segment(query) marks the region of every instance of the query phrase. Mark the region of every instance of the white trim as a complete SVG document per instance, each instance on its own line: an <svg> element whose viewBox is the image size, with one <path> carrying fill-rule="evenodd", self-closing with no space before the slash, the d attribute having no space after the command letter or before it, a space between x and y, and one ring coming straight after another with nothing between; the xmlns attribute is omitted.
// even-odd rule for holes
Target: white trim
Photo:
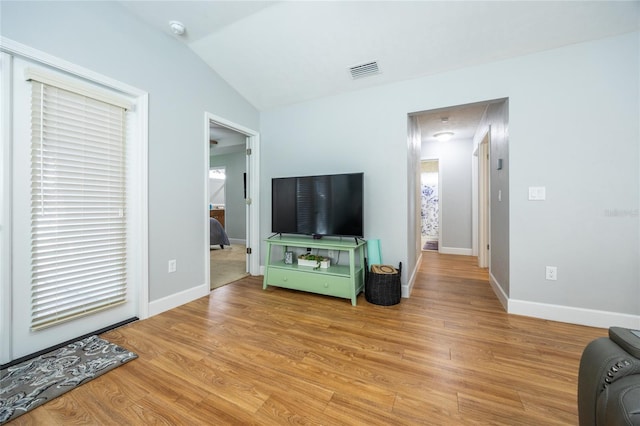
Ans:
<svg viewBox="0 0 640 426"><path fill-rule="evenodd" d="M114 90L136 97L142 96L148 93L139 89L70 62L7 38L0 36L0 51L4 52L40 63L65 72L83 79L92 81Z"/></svg>
<svg viewBox="0 0 640 426"><path fill-rule="evenodd" d="M205 118L203 131L204 137L203 151L204 181L204 189L202 209L204 213L204 224L203 241L205 248L203 252L205 285L208 283L210 288L211 277L210 266L210 212L206 206L209 206L210 188L210 180L209 176L210 162L210 124L209 115L206 111L204 117Z"/></svg>
<svg viewBox="0 0 640 426"><path fill-rule="evenodd" d="M616 326L635 329L640 329L640 316L613 312L565 306L519 300L510 299L508 312L511 314L527 316L543 319L602 328L608 328L612 326Z"/></svg>
<svg viewBox="0 0 640 426"><path fill-rule="evenodd" d="M139 252L139 269L137 272L139 282L138 295L138 317L143 320L149 316L149 217L148 189L149 187L148 178L148 135L149 131L148 126L148 104L149 94L144 92L137 97L136 103L138 123L137 128L139 132L138 137L140 141L137 162L140 171L138 183L139 187L138 197L140 217L136 219L139 225L140 245L137 249Z"/></svg>
<svg viewBox="0 0 640 426"><path fill-rule="evenodd" d="M249 184L250 191L248 196L251 200L252 209L250 209L252 213L249 218L251 232L249 244L252 250L249 265L249 273L252 275L259 275L261 246L260 235L260 187L260 155L261 147L259 134L255 133L249 137L248 144L252 151L249 161L251 166L251 172L249 176L250 181Z"/></svg>
<svg viewBox="0 0 640 426"><path fill-rule="evenodd" d="M12 186L11 182L12 172L12 105L12 91L11 87L13 62L12 58L9 54L0 52L0 100L0 128L2 132L0 136L0 188L1 192L0 197L0 342L11 342L12 292L11 281L12 251ZM11 345L3 343L0 347L0 365L9 362L13 359Z"/></svg>
<svg viewBox="0 0 640 426"><path fill-rule="evenodd" d="M97 89L88 85L82 84L36 68L27 68L25 71L25 80L37 81L37 82L52 86L87 97L98 100L105 103L125 109L131 109L132 104L129 100L118 96L114 96L112 93Z"/></svg>
<svg viewBox="0 0 640 426"><path fill-rule="evenodd" d="M401 288L402 297L409 298L413 288L415 284L416 279L422 260L423 255L421 250L420 250L418 258L413 270L407 280L406 284L403 284Z"/></svg>
<svg viewBox="0 0 640 426"><path fill-rule="evenodd" d="M471 157L471 170L472 182L471 186L472 192L471 200L472 210L472 230L471 234L472 238L472 256L478 256L478 236L479 238L478 224L479 220L478 215L478 206L479 200L478 181L479 169L478 146L476 146Z"/></svg>
<svg viewBox="0 0 640 426"><path fill-rule="evenodd" d="M530 317L593 327L606 328L613 326L636 329L640 329L640 316L628 314L558 305L513 299L510 300L494 276L490 272L489 277L489 282L498 300L509 314L526 316Z"/></svg>
<svg viewBox="0 0 640 426"><path fill-rule="evenodd" d="M482 268L490 268L491 262L491 251L485 247L491 246L491 169L490 171L491 157L490 138L491 126L489 125L478 146L478 175L477 182L478 186L477 195L477 251L474 251L478 258L478 266Z"/></svg>
<svg viewBox="0 0 640 426"><path fill-rule="evenodd" d="M209 283L205 283L198 286L182 291L151 302L149 304L149 317L153 316L172 309L208 295L210 292Z"/></svg>
<svg viewBox="0 0 640 426"><path fill-rule="evenodd" d="M489 276L489 282L496 296L503 307L505 311L508 311L508 306L509 300L507 295L502 288L497 280L490 271Z"/></svg>
<svg viewBox="0 0 640 426"><path fill-rule="evenodd" d="M439 253L444 254L462 255L471 256L472 254L472 249L470 248L464 248L446 247L443 247L439 248Z"/></svg>

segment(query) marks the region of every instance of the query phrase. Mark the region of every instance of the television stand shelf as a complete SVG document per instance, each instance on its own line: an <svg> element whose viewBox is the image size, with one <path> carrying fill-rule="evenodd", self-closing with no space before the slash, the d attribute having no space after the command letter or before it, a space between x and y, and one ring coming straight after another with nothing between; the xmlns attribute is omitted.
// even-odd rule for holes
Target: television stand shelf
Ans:
<svg viewBox="0 0 640 426"><path fill-rule="evenodd" d="M302 236L287 236L277 235L266 239L267 247L265 262L265 271L263 285L264 290L268 285L304 291L350 299L353 306L356 306L357 295L364 290L364 253L365 241L345 237L341 239L326 237L319 239ZM317 249L335 251L347 251L349 256L349 265L331 265L325 269L301 266L295 262L287 265L284 261L284 254L289 247ZM272 251L276 247L280 248L281 256L274 258Z"/></svg>

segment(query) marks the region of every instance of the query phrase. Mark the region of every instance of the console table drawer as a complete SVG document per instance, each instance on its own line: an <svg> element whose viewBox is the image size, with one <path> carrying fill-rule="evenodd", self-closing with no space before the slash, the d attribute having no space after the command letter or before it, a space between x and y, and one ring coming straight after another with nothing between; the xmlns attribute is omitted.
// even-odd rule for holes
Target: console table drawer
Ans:
<svg viewBox="0 0 640 426"><path fill-rule="evenodd" d="M347 298L351 298L351 282L350 278L344 277L339 277L304 271L284 270L273 268L269 271L268 285L282 287L332 296Z"/></svg>

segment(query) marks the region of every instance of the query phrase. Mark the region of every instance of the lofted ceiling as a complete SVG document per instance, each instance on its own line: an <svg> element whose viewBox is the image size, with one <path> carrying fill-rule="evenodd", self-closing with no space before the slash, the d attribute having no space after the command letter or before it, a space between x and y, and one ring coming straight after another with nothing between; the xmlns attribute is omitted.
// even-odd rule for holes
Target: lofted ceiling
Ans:
<svg viewBox="0 0 640 426"><path fill-rule="evenodd" d="M640 26L640 1L634 1L376 1L134 1L120 0L121 4L141 20L185 44L246 99L260 111L341 93L447 71L637 30ZM479 106L469 110L452 109L449 115L459 122L458 135L475 131ZM376 61L380 72L353 80L349 68ZM440 112L423 116L421 123L434 129L441 119ZM186 32L181 37L172 33L168 23L175 20L185 24Z"/></svg>
<svg viewBox="0 0 640 426"><path fill-rule="evenodd" d="M122 0L121 4L143 21L183 42L260 111L335 94L446 71L637 30L640 24L640 1L325 1L130 1ZM376 60L381 73L353 80L348 68ZM168 23L177 19L187 27L184 36L172 35Z"/></svg>

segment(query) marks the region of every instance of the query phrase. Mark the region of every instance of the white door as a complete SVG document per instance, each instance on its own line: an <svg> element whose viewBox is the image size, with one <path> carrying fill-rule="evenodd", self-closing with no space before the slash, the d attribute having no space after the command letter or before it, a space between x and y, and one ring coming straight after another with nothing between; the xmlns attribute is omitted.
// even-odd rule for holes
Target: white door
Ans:
<svg viewBox="0 0 640 426"><path fill-rule="evenodd" d="M78 79L65 73L17 58L13 62L13 79L11 86L13 93L13 104L11 108L13 119L13 130L10 144L12 152L12 173L11 177L12 199L12 224L11 228L12 266L11 282L9 283L11 299L10 336L10 360L19 358L137 316L138 310L138 287L133 285L128 281L124 303L76 319L72 319L36 331L32 330L32 285L31 266L32 262L31 225L32 206L31 195L31 163L32 159L31 146L31 83L24 78L26 68L43 71L49 75L58 76L71 81L78 81Z"/></svg>

